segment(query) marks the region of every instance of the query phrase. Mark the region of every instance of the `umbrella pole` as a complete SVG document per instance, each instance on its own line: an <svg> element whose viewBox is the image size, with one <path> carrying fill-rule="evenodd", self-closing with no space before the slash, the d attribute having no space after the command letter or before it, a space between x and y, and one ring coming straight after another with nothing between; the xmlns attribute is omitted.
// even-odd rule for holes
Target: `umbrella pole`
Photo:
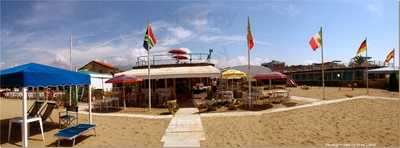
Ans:
<svg viewBox="0 0 400 148"><path fill-rule="evenodd" d="M269 88L271 91L272 87L272 83L270 78L269 83Z"/></svg>
<svg viewBox="0 0 400 148"><path fill-rule="evenodd" d="M125 90L125 86L123 84L123 96L124 100L123 104L124 106L124 110L126 110L126 101Z"/></svg>

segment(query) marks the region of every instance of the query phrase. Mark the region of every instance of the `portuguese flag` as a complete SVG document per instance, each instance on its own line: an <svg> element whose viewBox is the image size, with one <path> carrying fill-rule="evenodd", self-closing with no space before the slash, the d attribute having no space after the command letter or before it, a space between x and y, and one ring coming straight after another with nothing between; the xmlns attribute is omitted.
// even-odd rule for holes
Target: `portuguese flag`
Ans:
<svg viewBox="0 0 400 148"><path fill-rule="evenodd" d="M390 51L386 57L385 61L383 62L386 64L387 64L393 59L394 59L395 54L395 50L394 49Z"/></svg>
<svg viewBox="0 0 400 148"><path fill-rule="evenodd" d="M250 19L248 16L248 20L247 33L247 45L249 50L253 48L254 46L254 41L251 30L250 25Z"/></svg>
<svg viewBox="0 0 400 148"><path fill-rule="evenodd" d="M321 30L311 38L309 42L310 46L314 51L322 46L322 27Z"/></svg>
<svg viewBox="0 0 400 148"><path fill-rule="evenodd" d="M147 50L151 49L152 48L153 48L157 41L156 42L156 38L155 35L154 35L150 24L148 24L145 35L144 40L143 47Z"/></svg>
<svg viewBox="0 0 400 148"><path fill-rule="evenodd" d="M357 51L357 55L359 55L365 52L366 52L367 48L367 40L365 39L361 44L358 50Z"/></svg>

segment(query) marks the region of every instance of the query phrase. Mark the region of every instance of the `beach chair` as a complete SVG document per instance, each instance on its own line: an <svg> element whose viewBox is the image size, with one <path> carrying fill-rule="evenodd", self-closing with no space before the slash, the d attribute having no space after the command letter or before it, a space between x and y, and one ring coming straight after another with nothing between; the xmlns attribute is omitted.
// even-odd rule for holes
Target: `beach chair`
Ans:
<svg viewBox="0 0 400 148"><path fill-rule="evenodd" d="M39 122L39 124L41 131L43 141L45 144L45 140L43 130L43 122L42 124L43 119L40 113L45 105L49 103L45 103L42 101L35 101L28 111L28 116L27 120L28 128L28 137L29 135L30 123L35 122ZM22 117L18 117L9 120L9 126L8 137L8 141L10 141L12 126L14 123L21 124L21 126L23 122L23 118ZM47 111L47 106L46 109Z"/></svg>
<svg viewBox="0 0 400 148"><path fill-rule="evenodd" d="M38 100L34 102L33 105L32 104L28 110L28 117L34 117L39 116L39 112L40 112L42 108L43 110L44 105L44 101L40 101Z"/></svg>
<svg viewBox="0 0 400 148"><path fill-rule="evenodd" d="M52 123L53 122L55 121L51 118L51 115L54 109L56 108L57 104L54 102L48 102L45 104L47 104L42 114L40 114L40 116L42 120L43 121L47 121L45 120L50 119Z"/></svg>
<svg viewBox="0 0 400 148"><path fill-rule="evenodd" d="M66 125L66 127L67 127L73 124L75 120L75 124L78 124L78 106L67 106L65 111L63 111L59 112L59 124L61 129L62 127L62 125Z"/></svg>
<svg viewBox="0 0 400 148"><path fill-rule="evenodd" d="M74 126L66 128L57 132L55 135L58 139L57 138L57 143L58 147L60 145L60 141L65 139L66 140L71 140L73 141L72 146L76 145L75 144L75 140L78 136L82 135L87 132L91 130L93 130L95 135L96 135L96 131L95 129L96 125L92 124L79 124Z"/></svg>

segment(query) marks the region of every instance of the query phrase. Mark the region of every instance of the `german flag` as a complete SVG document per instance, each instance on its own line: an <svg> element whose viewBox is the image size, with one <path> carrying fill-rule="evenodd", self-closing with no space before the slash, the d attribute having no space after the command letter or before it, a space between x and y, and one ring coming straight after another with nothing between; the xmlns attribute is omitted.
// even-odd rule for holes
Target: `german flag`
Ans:
<svg viewBox="0 0 400 148"><path fill-rule="evenodd" d="M386 64L388 64L393 58L394 60L395 54L395 50L394 49L390 51L386 57L385 61L383 62Z"/></svg>
<svg viewBox="0 0 400 148"><path fill-rule="evenodd" d="M358 50L357 51L357 55L359 55L365 52L366 52L367 48L367 40L365 39L361 44Z"/></svg>
<svg viewBox="0 0 400 148"><path fill-rule="evenodd" d="M143 47L147 50L148 50L154 47L157 41L156 42L156 38L155 35L154 35L150 24L148 24L145 35L144 40Z"/></svg>

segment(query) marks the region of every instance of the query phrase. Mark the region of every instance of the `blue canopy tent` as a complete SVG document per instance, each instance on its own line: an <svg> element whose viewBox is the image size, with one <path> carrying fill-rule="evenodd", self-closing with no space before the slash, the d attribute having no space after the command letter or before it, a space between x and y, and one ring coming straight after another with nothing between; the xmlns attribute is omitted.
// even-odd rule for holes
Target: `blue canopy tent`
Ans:
<svg viewBox="0 0 400 148"><path fill-rule="evenodd" d="M87 74L76 72L71 71L40 64L32 63L22 65L0 71L0 87L5 88L22 88L23 94L22 104L23 106L23 122L22 147L28 147L27 136L27 87L39 87L54 86L77 85L89 85L89 123L92 124L91 103L91 97L90 76Z"/></svg>

